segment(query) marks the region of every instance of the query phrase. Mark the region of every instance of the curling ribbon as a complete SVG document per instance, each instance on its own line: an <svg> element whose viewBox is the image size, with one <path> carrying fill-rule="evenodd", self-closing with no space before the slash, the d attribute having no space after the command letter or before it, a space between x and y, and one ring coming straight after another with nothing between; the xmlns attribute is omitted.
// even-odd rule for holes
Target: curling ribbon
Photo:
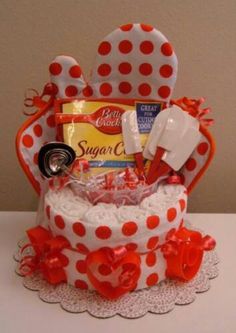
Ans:
<svg viewBox="0 0 236 333"><path fill-rule="evenodd" d="M87 271L87 275L90 281L94 287L100 294L109 299L116 299L128 292L135 289L139 278L141 273L140 265L141 261L139 254L133 251L128 251L124 246L120 246L113 249L111 248L100 248L99 250L89 253L86 259ZM110 274L118 275L118 281L116 285L112 285L109 281L99 280L99 271L102 267L103 271L103 275Z"/></svg>
<svg viewBox="0 0 236 333"><path fill-rule="evenodd" d="M181 184L182 182L181 183L181 178L177 173L173 172L167 179L167 184Z"/></svg>
<svg viewBox="0 0 236 333"><path fill-rule="evenodd" d="M72 172L79 173L77 174L81 173L88 172L90 168L90 166L88 160L83 158L77 158L74 162L72 168Z"/></svg>
<svg viewBox="0 0 236 333"><path fill-rule="evenodd" d="M205 102L205 98L202 97L197 100L195 99L190 99L186 97L184 97L177 100L171 100L171 104L179 106L181 108L186 111L192 116L198 119L200 123L203 127L207 127L213 125L215 120L206 118L205 120L204 116L205 116L211 112L211 109L209 108L202 109L200 108L201 104Z"/></svg>
<svg viewBox="0 0 236 333"><path fill-rule="evenodd" d="M119 261L123 259L127 253L127 250L125 246L119 246L113 249L111 248L106 248L102 250L105 251L108 259L110 263L114 266L118 263L119 263Z"/></svg>
<svg viewBox="0 0 236 333"><path fill-rule="evenodd" d="M53 237L50 231L40 226L36 227L28 230L27 233L30 243L24 246L21 250L23 257L20 263L20 270L21 274L25 276L37 271L41 272L43 276L49 283L53 284L57 284L61 282L66 282L67 280L65 272L63 268L68 264L68 260L61 252L62 249L69 247L69 243L63 236L59 236ZM28 248L33 248L35 255L24 255L24 254Z"/></svg>
<svg viewBox="0 0 236 333"><path fill-rule="evenodd" d="M182 227L172 234L167 237L167 242L163 245L161 249L163 253L167 263L167 271L166 275L170 278L176 278L184 281L188 281L192 279L197 273L201 265L204 251L209 251L215 248L216 243L214 239L208 235L203 238L200 232L190 230L184 227Z"/></svg>
<svg viewBox="0 0 236 333"><path fill-rule="evenodd" d="M39 95L39 92L35 89L28 89L25 94L24 105L25 107L30 108L36 108L36 110L32 112L23 111L24 115L31 116L37 113L40 109L44 108L48 103L50 106L56 94L55 88L54 87L51 83L47 83L44 87L43 91L41 95ZM49 100L44 100L45 96L49 96Z"/></svg>
<svg viewBox="0 0 236 333"><path fill-rule="evenodd" d="M53 177L49 179L48 184L49 184L49 188L53 190L54 192L55 190L59 191L65 187L68 183L70 179L70 176L53 176Z"/></svg>

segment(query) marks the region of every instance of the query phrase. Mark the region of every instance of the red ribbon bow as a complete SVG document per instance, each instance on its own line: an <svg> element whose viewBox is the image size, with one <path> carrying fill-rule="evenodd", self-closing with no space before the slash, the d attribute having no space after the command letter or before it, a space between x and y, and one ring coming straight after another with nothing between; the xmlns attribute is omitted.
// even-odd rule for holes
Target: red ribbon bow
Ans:
<svg viewBox="0 0 236 333"><path fill-rule="evenodd" d="M203 238L200 232L190 230L184 227L182 227L175 232L169 235L167 242L163 245L161 249L167 262L167 276L170 278L178 278L181 280L188 281L192 279L197 273L201 265L204 251L209 251L215 248L216 243L214 239L208 235Z"/></svg>
<svg viewBox="0 0 236 333"><path fill-rule="evenodd" d="M177 105L178 106L189 113L192 116L198 119L202 126L204 126L204 127L213 125L214 121L213 119L203 119L203 117L211 112L211 108L207 108L201 109L201 104L205 102L205 98L201 97L200 99L196 100L197 99L192 99L185 97L184 97L177 100L171 100L171 104Z"/></svg>
<svg viewBox="0 0 236 333"><path fill-rule="evenodd" d="M53 284L57 284L61 282L66 282L67 278L65 272L63 268L68 264L68 260L61 252L62 249L69 247L69 243L63 236L59 236L53 237L50 231L40 226L27 230L27 234L31 243L24 246L21 251L23 257L20 263L20 271L24 276L29 275L36 271L41 272L44 277L49 283ZM34 255L23 255L27 251L25 250L32 247L35 253Z"/></svg>
<svg viewBox="0 0 236 333"><path fill-rule="evenodd" d="M139 254L133 251L128 251L124 246L120 246L114 249L110 248L102 248L97 251L92 252L88 254L86 261L87 267L87 275L90 281L97 291L102 295L109 299L116 299L126 293L134 289L135 289L136 285L141 273L140 264L141 262ZM115 285L111 284L108 277L110 273L112 277L111 280L113 281L115 275L117 281ZM107 276L107 277L104 281L104 276Z"/></svg>
<svg viewBox="0 0 236 333"><path fill-rule="evenodd" d="M55 88L54 88L53 84L49 83L47 83L44 87L43 91L41 95L39 95L39 92L35 89L28 89L25 94L24 105L25 107L30 108L36 108L36 110L32 112L28 112L24 110L23 113L28 116L31 116L37 113L38 109L42 109L47 104L53 100L56 94ZM45 96L49 96L49 99L47 100L44 99Z"/></svg>

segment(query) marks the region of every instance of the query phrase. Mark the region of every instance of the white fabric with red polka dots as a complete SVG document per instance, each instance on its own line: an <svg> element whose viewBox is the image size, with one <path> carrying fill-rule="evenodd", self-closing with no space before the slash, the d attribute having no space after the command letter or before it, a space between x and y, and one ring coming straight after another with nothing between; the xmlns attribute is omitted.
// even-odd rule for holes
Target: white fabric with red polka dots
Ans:
<svg viewBox="0 0 236 333"><path fill-rule="evenodd" d="M203 135L202 136L198 145L185 164L180 171L182 178L183 184L188 188L199 173L206 163L209 157L210 149L211 145L207 138Z"/></svg>
<svg viewBox="0 0 236 333"><path fill-rule="evenodd" d="M51 80L57 93L57 97L62 98L74 97L117 98L151 99L158 100L169 101L174 87L177 75L177 58L170 44L161 32L150 26L142 24L129 24L119 28L107 36L99 45L91 79L87 86L85 82L79 65L73 58L66 56L59 56L55 58L50 66Z"/></svg>
<svg viewBox="0 0 236 333"><path fill-rule="evenodd" d="M38 152L41 147L46 143L51 141L55 141L56 131L55 133L55 128L54 113L53 109L49 109L40 117L33 122L30 126L26 127L22 133L21 137L19 141L19 145L17 148L25 164L24 167L27 168L28 176L30 175L34 182L34 188L39 192L43 185L44 181L39 171L38 164Z"/></svg>
<svg viewBox="0 0 236 333"><path fill-rule="evenodd" d="M69 241L72 249L64 249L62 252L67 259L68 264L64 267L66 274L68 283L80 289L94 289L86 274L86 257L89 252L97 250L102 247L114 247L122 245L129 250L137 251L140 255L141 261L141 275L136 286L136 290L153 286L166 278L166 262L160 249L159 246L165 243L167 235L175 231L183 222L187 207L187 196L185 187L181 185L174 185L162 184L155 194L143 200L139 206L123 206L119 208L112 204L100 204L93 206L79 198L67 187L60 191L50 191L46 194L44 206L45 218L44 224L49 226L54 236L63 236ZM96 277L101 281L105 281L113 284L113 274L108 274L106 270L103 275L102 270L98 269L99 275Z"/></svg>
<svg viewBox="0 0 236 333"><path fill-rule="evenodd" d="M141 255L140 257L141 259L141 274L136 287L135 290L137 290L145 288L150 287L160 282L166 278L166 261L160 249ZM88 290L94 290L93 286L89 280L86 273L86 255L67 249L65 249L61 252L68 258L68 265L64 267L65 272L67 277L67 282L72 285L80 289ZM101 276L98 277L100 281L109 281L112 285L113 281L109 275Z"/></svg>
<svg viewBox="0 0 236 333"><path fill-rule="evenodd" d="M54 192L50 191L46 194L44 204L45 220L54 236L64 236L70 243L71 247L83 254L87 254L91 251L93 251L105 246L112 247L123 245L130 249L143 253L153 250L165 242L166 235L171 229L175 229L179 227L186 213L187 205L187 196L185 187L181 185L163 185L167 192L163 196L163 189L144 200L139 206L121 206L122 214L120 214L120 208L113 207L113 205L97 206L90 206L84 202L79 202L76 196L67 187L63 190ZM134 214L132 210L138 211ZM172 189L172 194L169 193ZM139 211L143 213L137 213Z"/></svg>

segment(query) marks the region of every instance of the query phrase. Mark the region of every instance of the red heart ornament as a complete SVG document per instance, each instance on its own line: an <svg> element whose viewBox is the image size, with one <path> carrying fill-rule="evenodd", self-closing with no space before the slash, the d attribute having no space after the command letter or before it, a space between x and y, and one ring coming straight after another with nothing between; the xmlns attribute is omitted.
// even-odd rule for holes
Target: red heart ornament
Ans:
<svg viewBox="0 0 236 333"><path fill-rule="evenodd" d="M173 235L172 233L169 238L162 248L163 253L167 263L167 268L166 275L170 278L179 279L184 281L188 281L195 277L199 270L202 262L204 251L212 250L215 246L215 241L212 237L208 236L202 237L202 234L200 232L191 230L184 227L180 227Z"/></svg>
<svg viewBox="0 0 236 333"><path fill-rule="evenodd" d="M116 299L128 292L134 290L140 277L141 271L140 267L141 261L139 254L133 251L128 251L124 246L120 246L114 249L110 248L100 248L99 250L89 253L86 259L87 269L87 275L90 281L94 287L100 294L109 299ZM112 284L111 281L114 281L114 277L115 275L116 285ZM104 276L107 276L106 280L104 280ZM102 279L101 276L101 270L102 272ZM109 274L111 278L109 280Z"/></svg>

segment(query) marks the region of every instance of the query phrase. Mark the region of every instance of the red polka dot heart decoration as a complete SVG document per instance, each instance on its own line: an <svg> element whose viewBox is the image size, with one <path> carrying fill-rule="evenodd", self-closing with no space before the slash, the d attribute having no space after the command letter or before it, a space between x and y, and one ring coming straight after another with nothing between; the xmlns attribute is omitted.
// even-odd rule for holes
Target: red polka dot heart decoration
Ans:
<svg viewBox="0 0 236 333"><path fill-rule="evenodd" d="M156 100L163 101L168 105L173 91L177 75L177 57L171 45L161 32L149 25L141 24L128 24L122 26L111 33L100 42L97 49L97 54L91 76L87 84L80 66L76 60L69 56L57 56L49 66L51 81L50 86L52 95L47 103L43 103L41 108L24 123L17 135L16 143L18 158L25 172L36 191L40 193L43 181L37 165L38 157L38 152L42 145L48 142L56 140L56 132L53 105L55 99L69 98L70 99L77 98L86 99L97 98L121 99L124 103L125 99L143 100L150 101ZM207 132L203 130L201 141L191 157L181 171L183 184L188 187L193 187L193 183L204 173L209 163L212 152L212 141Z"/></svg>

